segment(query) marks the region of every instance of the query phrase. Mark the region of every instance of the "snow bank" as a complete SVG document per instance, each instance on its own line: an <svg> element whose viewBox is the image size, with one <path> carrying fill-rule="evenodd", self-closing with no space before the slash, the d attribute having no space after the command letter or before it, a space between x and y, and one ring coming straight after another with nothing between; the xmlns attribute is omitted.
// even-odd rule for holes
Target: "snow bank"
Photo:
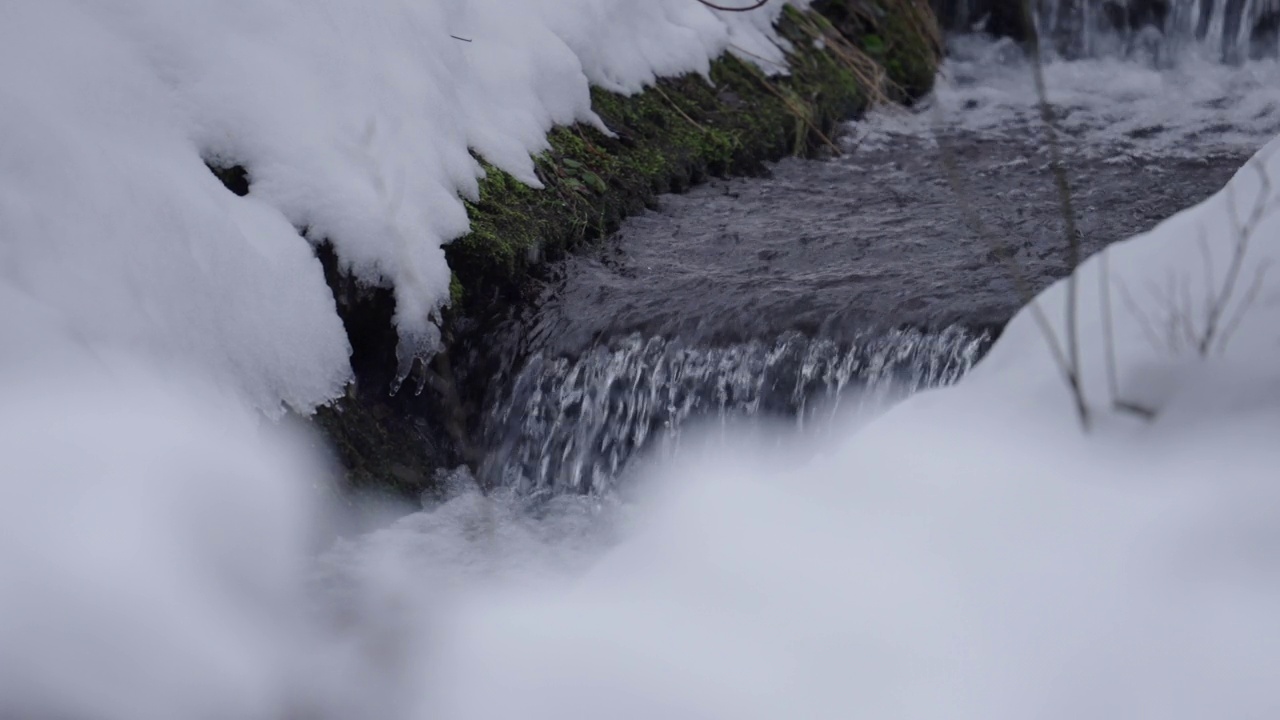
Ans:
<svg viewBox="0 0 1280 720"><path fill-rule="evenodd" d="M1142 436L1167 433L1187 423L1217 422L1223 413L1272 412L1280 389L1280 334L1280 277L1273 266L1280 255L1280 141L1279 137L1264 147L1213 197L1166 220L1151 231L1112 246L1084 262L1076 274L1079 324L1080 372L1088 401L1103 428L1119 424L1124 431ZM1063 407L1068 390L1031 309L1025 307L1009 324L1001 340L965 380L965 393L997 392L1019 409L1042 408L1044 421L1074 422L1070 413L1051 413L1048 409ZM1059 343L1065 346L1068 283L1063 279L1036 298ZM1156 412L1159 420L1150 427L1110 410L1118 401ZM1021 388L1016 395L1000 388Z"/></svg>
<svg viewBox="0 0 1280 720"><path fill-rule="evenodd" d="M319 468L289 440L263 438L244 407L191 381L160 384L122 358L119 348L150 343L158 354L194 355L251 338L212 321L182 343L160 331L198 309L166 296L149 271L190 284L227 275L244 256L192 229L180 207L158 206L110 167L169 169L149 190L177 200L206 197L209 218L224 211L248 228L281 227L279 247L242 230L253 257L288 276L259 271L262 291L325 294L305 246L283 243L287 221L265 201L232 198L199 171L198 147L166 123L146 121L147 97L183 117L162 79L150 78L122 97L112 64L84 62L29 42L18 49L85 80L77 87L6 83L0 149L31 173L21 185L6 173L1 210L28 232L3 246L0 362L0 601L0 716L125 718L220 717L655 718L1250 718L1275 716L1280 638L1280 485L1274 481L1280 462L1280 275L1259 272L1276 254L1280 215L1270 214L1267 176L1280 177L1279 138L1212 199L1085 263L1078 272L1082 372L1095 429L1081 434L1058 369L1029 310L1018 315L986 359L957 386L918 395L818 454L775 451L751 435L651 471L657 488L620 526L622 541L590 560L593 544L612 540L591 508L572 504L522 516L502 501L468 493L331 555L321 589L307 580ZM120 239L134 220L82 210L81 164L94 168L104 202L137 202L183 253L156 239L123 259L54 231L64 227ZM0 34L60 7L84 48L109 59L114 37L64 5L10 6L0 10ZM246 341L224 372L311 362L311 354L275 344L279 358ZM1240 277L1217 317L1234 331L1197 350L1228 273ZM1036 300L1060 333L1068 286L1059 282ZM1117 395L1156 414L1150 422L1113 410L1107 358L1115 357ZM301 399L318 389L283 371L257 390L262 399L291 386ZM123 268L130 285L90 284L94 264ZM52 378L33 358L92 356ZM114 144L100 146L74 133L97 116ZM263 334L291 327L269 307L254 307ZM53 201L27 187L69 192L58 213L31 213ZM59 106L91 113L44 121L29 108ZM1244 228L1251 239L1239 264L1232 259ZM264 295L211 283L204 291ZM153 137L174 156L147 155Z"/></svg>
<svg viewBox="0 0 1280 720"><path fill-rule="evenodd" d="M717 13L692 0L468 0L269 0L265 1L47 0L0 7L0 287L57 318L62 331L91 348L122 348L198 367L240 388L255 405L273 412L283 403L305 411L336 395L349 376L347 344L316 259L295 228L334 243L341 263L364 282L394 286L403 350L430 351L438 339L432 317L448 298L449 273L440 245L467 232L463 197L475 197L481 170L471 151L535 185L531 155L547 148L545 134L555 123L600 122L590 109L589 82L620 92L635 92L660 75L707 71L710 59L731 48L781 62L771 29L782 2L751 13ZM213 178L202 161L246 166L253 186L247 198L234 197Z"/></svg>
<svg viewBox="0 0 1280 720"><path fill-rule="evenodd" d="M0 717L133 718L283 717L293 688L300 690L307 677L298 673L310 639L302 632L302 576L315 498L299 480L316 470L288 443L263 437L254 417L239 402L193 388L158 382L141 373L107 375L83 369L52 390L41 375L7 374L0 381L0 535L0 701Z"/></svg>
<svg viewBox="0 0 1280 720"><path fill-rule="evenodd" d="M635 532L571 587L498 594L460 609L437 654L443 670L433 688L440 717L613 718L1136 718L1266 718L1280 707L1274 679L1280 670L1280 557L1276 543L1280 526L1280 444L1280 275L1259 273L1278 253L1280 198L1262 177L1280 177L1279 138L1213 198L1108 251L1078 270L1082 369L1094 425L1082 434L1064 382L1029 309L1018 315L988 357L954 387L919 394L814 457L773 451L741 430L708 452L651 471L659 489ZM1254 219L1235 292L1222 303L1222 324L1236 329L1197 351L1241 237ZM1111 408L1107 337L1113 336L1119 394L1155 413L1150 422ZM1062 281L1036 300L1061 333L1068 285ZM1105 321L1100 282L1106 277L1116 306ZM1119 300L1123 287L1133 299L1132 311Z"/></svg>

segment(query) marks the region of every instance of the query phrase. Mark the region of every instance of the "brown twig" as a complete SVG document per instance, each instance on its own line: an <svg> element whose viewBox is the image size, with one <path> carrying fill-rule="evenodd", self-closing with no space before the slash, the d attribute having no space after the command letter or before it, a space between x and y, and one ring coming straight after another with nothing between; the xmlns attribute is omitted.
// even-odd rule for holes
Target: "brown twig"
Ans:
<svg viewBox="0 0 1280 720"><path fill-rule="evenodd" d="M786 93L766 77L761 70L750 63L740 61L742 66L748 69L761 83L765 89L783 101L794 116L802 122L826 145L830 148L834 155L842 155L843 151L812 119L809 112L795 96L794 92Z"/></svg>
<svg viewBox="0 0 1280 720"><path fill-rule="evenodd" d="M679 115L700 131L704 133L708 132L707 128L699 123L691 117L670 97L662 89L660 85L655 84L651 86L658 94L668 102Z"/></svg>

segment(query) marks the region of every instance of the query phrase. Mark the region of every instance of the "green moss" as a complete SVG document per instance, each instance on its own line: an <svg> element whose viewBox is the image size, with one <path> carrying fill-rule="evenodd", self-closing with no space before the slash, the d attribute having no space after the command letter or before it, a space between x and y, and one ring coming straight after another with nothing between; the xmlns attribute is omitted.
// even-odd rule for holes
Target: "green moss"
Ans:
<svg viewBox="0 0 1280 720"><path fill-rule="evenodd" d="M455 306L460 306L464 303L465 294L463 286L456 273L451 273L450 284L450 295L451 303Z"/></svg>
<svg viewBox="0 0 1280 720"><path fill-rule="evenodd" d="M885 68L896 100L908 102L927 93L931 89L942 50L936 21L928 4L922 0L877 0L867 3L857 3L846 0L817 0L812 7L824 21L848 38Z"/></svg>
<svg viewBox="0 0 1280 720"><path fill-rule="evenodd" d="M834 51L815 41L810 28L837 31L885 66L889 78L909 96L928 91L938 59L931 39L917 29L919 5L913 0L876 0L871 4L849 0L820 0L811 12L786 8L777 29L791 45L788 76L769 77L754 65L727 54L712 63L708 78L695 75L660 80L655 87L629 97L593 88L593 108L611 130L612 136L589 126L556 127L549 135L550 150L534 160L544 189L533 189L486 163L479 200L467 204L473 231L445 248L457 285L450 288L455 304L465 312L495 301L522 295L541 262L614 230L623 218L654 202L658 193L681 190L708 176L757 173L765 162L788 154L809 155L825 146L837 123L860 114L879 89L862 87L857 76Z"/></svg>

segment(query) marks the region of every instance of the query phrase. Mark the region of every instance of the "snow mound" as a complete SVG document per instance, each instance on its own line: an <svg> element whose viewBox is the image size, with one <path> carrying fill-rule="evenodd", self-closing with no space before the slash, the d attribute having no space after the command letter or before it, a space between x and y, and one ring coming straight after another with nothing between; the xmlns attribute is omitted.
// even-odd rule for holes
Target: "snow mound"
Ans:
<svg viewBox="0 0 1280 720"><path fill-rule="evenodd" d="M1016 316L987 358L955 386L917 395L814 455L771 449L740 429L716 428L708 449L650 471L655 494L634 531L570 587L497 594L461 608L438 649L434 690L441 717L803 718L1254 718L1275 713L1280 625L1279 483L1280 451L1280 276L1266 271L1280 249L1280 138L1264 149L1215 197L1086 262L1077 272L1080 358L1092 429L1082 433L1060 370L1029 307ZM1062 343L1069 285L1063 280L1035 299ZM1152 417L1118 408L1112 396Z"/></svg>
<svg viewBox="0 0 1280 720"><path fill-rule="evenodd" d="M1200 204L1176 214L1148 232L1112 246L1085 261L1075 273L1080 377L1084 396L1097 422L1130 432L1162 434L1189 422L1200 424L1224 413L1275 412L1280 400L1280 277L1274 266L1280 254L1280 140L1273 139L1241 168L1222 191ZM1018 406L1070 407L1061 368L1032 307L1024 307L1008 325L1001 339L963 382L968 392L999 391ZM1066 278L1047 289L1035 301L1063 354L1069 353L1067 315L1070 285ZM1156 415L1154 424L1136 423L1135 414L1125 406ZM1060 422L1075 422L1070 411L1052 415ZM1016 395L995 388L1025 388Z"/></svg>
<svg viewBox="0 0 1280 720"><path fill-rule="evenodd" d="M782 63L772 28L783 2L748 13L719 13L693 0L379 0L357 4L346 0L117 0L107 3L48 0L0 7L0 287L56 320L60 333L96 350L123 349L200 368L238 388L256 406L274 413L283 404L305 411L337 395L350 374L346 339L307 237L332 241L342 266L364 282L394 288L403 351L431 352L439 340L433 318L448 299L449 273L441 246L469 230L462 197L476 197L481 170L471 151L530 184L537 184L530 155L547 149L545 134L556 124L600 122L590 108L590 83L630 94L662 75L708 71L710 59L730 49ZM245 167L252 185L247 197L236 197L215 180L204 162ZM10 345L6 323L0 345Z"/></svg>
<svg viewBox="0 0 1280 720"><path fill-rule="evenodd" d="M0 710L0 717L195 718L361 717L470 719L880 717L915 719L1261 718L1275 715L1280 591L1280 485L1275 482L1280 421L1280 279L1269 272L1280 216L1272 212L1279 138L1213 198L1086 262L1077 273L1081 369L1093 427L1082 433L1056 363L1030 307L1017 316L986 359L954 387L922 393L820 448L778 441L778 428L716 427L707 446L651 470L651 495L623 508L594 508L589 497L528 509L466 488L437 506L337 548L314 566L315 486L324 473L290 442L263 436L242 404L191 382L159 383L145 367L101 376L96 364L65 374L56 388L38 374L0 374L0 467L0 501ZM1069 286L1064 280L1034 300L1061 337ZM33 303L12 332L37 339L48 318ZM1113 409L1112 395L1149 411L1151 420Z"/></svg>

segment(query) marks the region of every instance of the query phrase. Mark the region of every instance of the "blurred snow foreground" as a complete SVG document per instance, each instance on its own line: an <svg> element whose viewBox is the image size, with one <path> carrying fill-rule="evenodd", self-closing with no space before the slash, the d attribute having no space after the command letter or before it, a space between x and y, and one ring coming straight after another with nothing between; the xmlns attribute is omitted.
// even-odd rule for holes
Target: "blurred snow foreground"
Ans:
<svg viewBox="0 0 1280 720"><path fill-rule="evenodd" d="M339 395L349 376L347 340L308 238L331 241L343 266L366 283L394 287L403 359L434 350L439 337L433 318L448 297L450 273L440 246L469 229L462 198L476 198L482 169L471 151L530 184L538 184L530 155L549 148L544 137L554 124L601 123L590 106L590 84L629 94L665 75L709 71L710 60L731 48L775 67L785 61L771 30L782 0L750 13L718 13L692 0L232 0L44 0L2 3L0 16L0 290L27 296L27 304L88 346L141 348L147 355L190 364L232 386L271 414L285 405L305 412ZM204 162L249 168L250 195L238 198L217 181ZM0 334L0 347L17 340Z"/></svg>
<svg viewBox="0 0 1280 720"><path fill-rule="evenodd" d="M258 422L258 411L306 410L337 395L349 376L346 341L315 256L294 227L328 238L359 277L394 284L410 345L431 346L430 314L448 294L441 244L467 229L460 197L475 193L478 168L468 149L532 182L530 159L553 122L590 121L588 83L629 92L660 75L700 69L731 44L768 56L769 12L722 16L684 0L421 1L93 2L0 2L0 706L0 717L100 720L339 718L981 718L1262 718L1280 713L1280 442L1280 271L1266 272L1279 250L1280 139L1271 143L1219 195L1088 261L1077 271L1080 370L1093 430L1081 433L1061 371L1030 308L1017 315L987 358L957 386L922 394L812 452L755 441L747 429L647 473L647 495L622 512L602 512L567 498L533 516L512 501L464 491L443 504L326 551L326 472L304 440ZM234 197L204 167L204 159L249 164L255 183L249 197ZM1065 343L1066 282L1035 301Z"/></svg>
<svg viewBox="0 0 1280 720"><path fill-rule="evenodd" d="M509 501L467 493L315 557L323 471L298 442L258 427L244 402L195 382L175 380L101 347L57 296L42 304L4 288L3 335L58 345L65 365L31 368L29 354L0 346L0 717L126 720L189 718L851 718L1264 718L1280 712L1280 482L1280 273L1266 273L1280 229L1267 176L1280 177L1279 139L1211 199L1106 252L1078 270L1080 371L1093 418L1092 432L1080 432L1061 374L1029 309L1017 316L986 359L955 387L922 393L813 453L765 449L746 432L649 472L649 494L624 513L626 522L565 502L530 516ZM120 193L94 206L73 202L29 229L98 219L102 234L140 229L108 213L111 203L131 200L125 185L72 162L50 177L38 163L22 192ZM222 198L211 183L204 192L212 216L286 226L268 205ZM182 261L168 256L152 272L221 268L239 256L192 240ZM4 281L39 285L90 260L65 250L66 267L6 263ZM69 155L86 149L62 123L82 122L75 116L21 126ZM1059 282L1036 300L1061 337L1067 286ZM182 210L151 207L161 230L185 227ZM266 258L306 254L282 242L258 249ZM1113 410L1114 398L1152 412L1151 421ZM155 193L187 186L177 166ZM1 132L9 158L25 147ZM19 255L37 250L18 237Z"/></svg>

